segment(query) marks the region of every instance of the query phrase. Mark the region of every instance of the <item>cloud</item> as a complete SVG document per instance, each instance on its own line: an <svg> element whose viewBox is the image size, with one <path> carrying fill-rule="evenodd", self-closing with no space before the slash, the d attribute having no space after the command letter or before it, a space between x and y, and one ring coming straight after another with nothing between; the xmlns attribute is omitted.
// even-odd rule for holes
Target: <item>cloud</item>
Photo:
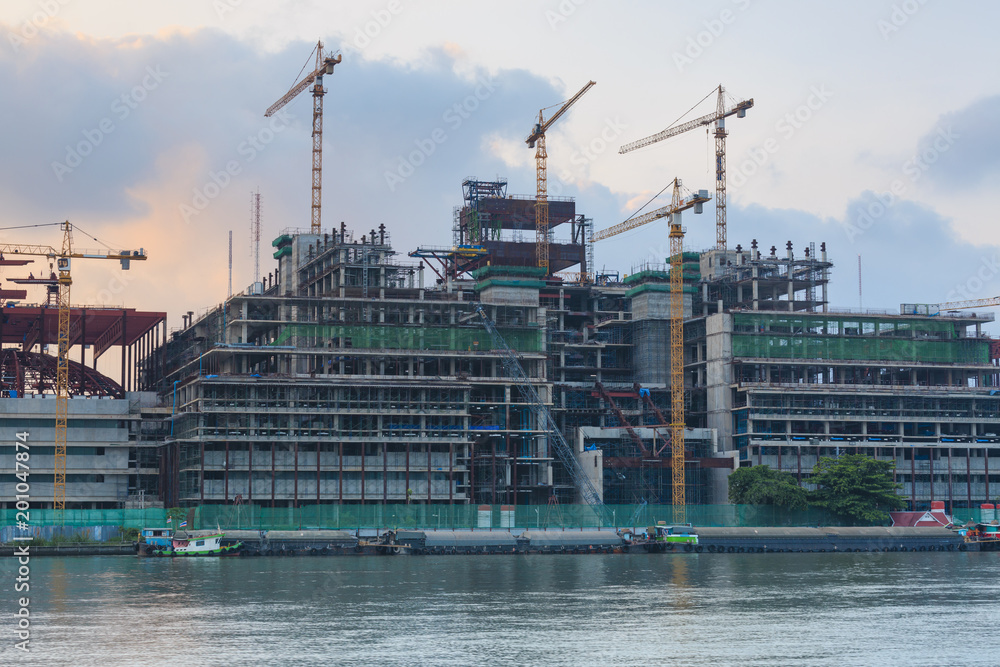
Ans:
<svg viewBox="0 0 1000 667"><path fill-rule="evenodd" d="M919 140L913 159L918 165L926 164L930 182L939 187L971 191L990 183L995 183L1000 173L1000 129L995 121L1000 114L1000 94L982 99L954 112L943 115L931 130Z"/></svg>
<svg viewBox="0 0 1000 667"><path fill-rule="evenodd" d="M6 132L0 134L0 194L5 204L3 226L70 219L107 242L146 249L151 260L134 265L119 302L145 310L167 310L175 324L182 312L213 306L226 296L228 230L234 230L234 289L241 290L252 279L248 249L249 192L259 186L263 197L262 273L273 270L267 243L283 229L309 227L312 100L307 92L288 105L280 128L262 115L293 83L313 44L298 41L267 55L222 32L206 29L121 39L96 39L49 30L33 39L18 53L0 50L0 84L5 92ZM450 244L453 207L460 204L462 179L507 176L511 195L535 192L534 153L522 143L540 106L568 96L550 81L520 69L490 71L473 66L449 47L427 50L417 67L393 61L349 57L325 78L323 227L345 223L360 234L385 222L401 256L418 246ZM841 216L822 218L806 211L729 203L731 245L757 239L763 249L792 240L799 255L808 242L826 242L835 267L830 293L833 306L857 306L856 255L863 255L865 305L895 310L900 302L929 302L1000 295L1000 269L993 269L997 245L973 245L956 237L950 218L910 199L914 188L892 203L860 234L850 235L851 224L878 202L878 193L856 193ZM578 211L592 218L596 230L621 222L648 194L614 191L590 175L590 166L620 142L621 123L612 117L582 133L564 134L550 147L549 194L577 197ZM970 187L997 173L997 133L990 129L1000 98L988 98L941 119L962 135L927 174L936 185ZM643 261L664 262L667 252L666 224L655 223L597 244L597 266L627 272ZM99 298L113 276L112 266L81 269L73 287L81 302ZM714 245L714 215L709 207L703 216L685 215L689 247L700 250ZM3 240L54 243L58 233L44 229L33 234L4 232ZM929 128L916 152L932 146L937 128ZM68 155L89 151L72 167Z"/></svg>
<svg viewBox="0 0 1000 667"><path fill-rule="evenodd" d="M308 91L289 104L279 124L262 113L290 87L312 45L299 41L270 56L218 31L206 29L117 39L96 39L50 30L39 34L16 53L0 50L0 84L7 92L8 130L0 138L0 195L6 203L4 226L70 219L100 239L126 247L145 247L151 258L129 274L139 274L119 296L129 306L178 314L212 305L225 297L228 230L234 230L234 290L250 282L247 235L250 191L260 186L263 200L262 272L272 270L267 241L284 228L308 228L310 219L312 101ZM418 68L397 63L346 58L325 80L323 221L327 229L343 220L360 234L385 222L401 254L420 246L450 243L453 207L461 203L461 180L471 175L510 174L512 193L534 192L533 163L511 174L503 159L490 150L487 136L522 141L540 103L563 95L551 83L520 69L489 72L458 64L446 49L427 51ZM83 300L100 293L111 267L81 269L74 289ZM4 232L4 240L58 243L58 233L44 229L33 234Z"/></svg>
<svg viewBox="0 0 1000 667"><path fill-rule="evenodd" d="M935 303L957 300L986 298L1000 294L1000 245L974 245L961 239L953 232L950 220L924 205L904 200L890 206L872 226L851 240L848 234L849 224L878 201L876 194L867 192L852 200L842 218L821 218L799 210L773 209L755 205L746 207L728 206L730 244L741 243L745 249L755 237L762 253L767 255L771 245L777 246L779 256L785 255L785 241L792 240L796 256L802 256L808 242L826 243L829 259L835 264L830 283L831 307L858 308L857 255L862 255L863 307L898 312L899 303Z"/></svg>

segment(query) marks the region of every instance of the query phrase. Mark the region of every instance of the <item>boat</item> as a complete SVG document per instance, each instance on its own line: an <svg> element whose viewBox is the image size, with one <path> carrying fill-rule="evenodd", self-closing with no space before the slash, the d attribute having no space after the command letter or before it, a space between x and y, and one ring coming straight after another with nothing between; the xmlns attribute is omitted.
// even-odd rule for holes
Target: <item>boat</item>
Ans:
<svg viewBox="0 0 1000 667"><path fill-rule="evenodd" d="M239 555L242 549L242 542L237 542L222 544L226 534L220 531L208 533L188 534L173 533L168 529L143 529L137 547L137 553L142 556L187 557L212 556L216 557Z"/></svg>
<svg viewBox="0 0 1000 667"><path fill-rule="evenodd" d="M664 521L659 521L656 526L649 526L644 533L635 533L631 530L622 531L621 535L627 548L639 547L650 553L672 551L676 549L682 549L689 552L702 550L698 540L698 534L690 524L674 525L667 525Z"/></svg>
<svg viewBox="0 0 1000 667"><path fill-rule="evenodd" d="M994 519L989 521L982 521L978 523L968 525L958 530L967 545L975 545L979 551L1000 551L1000 522Z"/></svg>
<svg viewBox="0 0 1000 667"><path fill-rule="evenodd" d="M169 548L173 534L173 529L168 527L166 528L144 528L139 532L138 539L135 545L136 552L143 556L143 551L148 551L154 548Z"/></svg>

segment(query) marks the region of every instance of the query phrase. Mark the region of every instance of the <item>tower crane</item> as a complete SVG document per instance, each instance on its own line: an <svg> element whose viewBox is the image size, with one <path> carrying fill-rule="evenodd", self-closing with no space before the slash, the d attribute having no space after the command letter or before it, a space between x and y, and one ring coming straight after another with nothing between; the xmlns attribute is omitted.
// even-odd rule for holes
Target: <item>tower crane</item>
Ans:
<svg viewBox="0 0 1000 667"><path fill-rule="evenodd" d="M930 304L937 307L939 311L967 309L982 307L988 307L1000 305L1000 296L987 298L970 300L947 302L935 304Z"/></svg>
<svg viewBox="0 0 1000 667"><path fill-rule="evenodd" d="M107 259L120 261L123 270L129 270L131 260L147 260L143 248L136 251L93 251L73 249L72 234L73 225L68 221L59 224L63 231L61 251L46 245L0 244L0 254L11 254L44 256L56 261L58 290L58 346L56 384L56 415L54 445L54 481L53 510L65 510L66 456L66 445L69 387L70 318L71 313L70 292L72 281L70 269L72 259Z"/></svg>
<svg viewBox="0 0 1000 667"><path fill-rule="evenodd" d="M704 203L710 200L706 189L687 197L683 196L681 179L674 178L671 205L628 220L594 234L594 241L604 239L664 217L669 217L670 275L670 364L671 410L670 428L671 444L672 494L674 523L684 523L686 516L685 460L685 410L684 406L683 343L684 308L683 289L683 244L684 232L681 222L681 211L693 208L696 214L702 213Z"/></svg>
<svg viewBox="0 0 1000 667"><path fill-rule="evenodd" d="M266 110L265 117L270 117L286 105L300 93L312 85L313 101L313 125L312 134L313 140L311 226L311 234L321 234L322 142L323 96L327 93L323 86L323 74L333 74L335 65L340 63L343 57L339 54L323 53L323 42L318 40L315 50L315 69L296 84L286 93Z"/></svg>
<svg viewBox="0 0 1000 667"><path fill-rule="evenodd" d="M728 132L725 127L725 118L735 115L739 118L745 117L747 109L753 106L753 99L743 100L728 108L725 107L725 91L721 83L718 88L717 107L715 112L687 122L669 127L656 134L624 145L620 148L619 153L624 154L700 127L715 123L716 193L716 249L724 252L727 247L726 195L726 170L725 143Z"/></svg>
<svg viewBox="0 0 1000 667"><path fill-rule="evenodd" d="M549 266L549 250L548 239L549 223L547 193L547 157L545 137L545 133L560 117L588 91L596 82L590 81L567 101L545 122L544 117L544 108L539 111L538 121L526 139L529 148L536 148L536 184L537 188L536 201L536 255L537 265L548 270Z"/></svg>

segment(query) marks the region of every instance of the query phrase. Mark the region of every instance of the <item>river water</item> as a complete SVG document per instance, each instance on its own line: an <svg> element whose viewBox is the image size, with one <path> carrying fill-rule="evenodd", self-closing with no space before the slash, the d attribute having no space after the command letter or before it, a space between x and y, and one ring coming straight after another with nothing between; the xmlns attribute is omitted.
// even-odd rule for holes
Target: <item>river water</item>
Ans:
<svg viewBox="0 0 1000 667"><path fill-rule="evenodd" d="M266 665L302 664L383 665L1000 665L996 640L1000 614L1000 553L787 554L718 555L702 554L519 556L246 558L185 560L102 557L32 558L31 563L31 654L14 650L14 559L4 559L3 573L11 582L0 605L3 620L0 664L89 665L123 664Z"/></svg>

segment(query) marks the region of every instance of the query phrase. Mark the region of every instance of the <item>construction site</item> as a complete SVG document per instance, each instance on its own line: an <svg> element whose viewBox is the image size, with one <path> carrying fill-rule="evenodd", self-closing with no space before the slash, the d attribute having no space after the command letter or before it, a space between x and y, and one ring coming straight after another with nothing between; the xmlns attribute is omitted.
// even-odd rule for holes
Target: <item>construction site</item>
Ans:
<svg viewBox="0 0 1000 667"><path fill-rule="evenodd" d="M691 191L675 178L670 204L598 231L573 198L547 196L545 131L595 84L591 81L547 119L542 110L525 143L536 150L536 192L516 196L505 179L456 182L451 243L396 249L385 224L322 225L322 80L341 62L318 46L314 70L266 112L270 115L307 88L314 93L312 220L308 227L283 229L271 243L274 265L262 276L258 259L252 284L197 317L190 310L168 335L165 314L70 305L68 267L72 244L35 252L60 263L47 279L3 279L45 289L48 302L24 306L27 290L3 289L0 438L8 442L30 421L35 441L53 441L51 467L43 444L34 449L33 474L52 476L52 508L106 508L142 500L170 507L242 503L293 508L312 504L673 505L675 520L684 520L684 506L728 503L727 476L741 466L767 465L793 474L805 487L819 457L860 452L895 463L895 475L912 510L943 500L952 508L975 507L1000 491L1000 345L982 331L994 315L973 310L989 302L903 305L898 312L842 310L827 303L832 263L823 239L757 241L753 236L731 246L727 233L725 174L726 118L744 118L754 100L729 102L720 85L715 112L622 147L623 154L696 128L714 129L716 189ZM595 272L594 246L646 223L663 225L670 249L666 257L618 271ZM682 214L699 214L714 198L716 245L699 252L685 247ZM96 373L96 359L114 347L122 358L118 381ZM3 267L23 267L30 249L3 244ZM258 194L250 227L259 249L261 224ZM141 256L133 251L113 251L102 256L123 261ZM14 447L1 447L0 462L12 461ZM0 495L13 498L13 483L1 482Z"/></svg>
<svg viewBox="0 0 1000 667"><path fill-rule="evenodd" d="M70 303L71 263L77 260L83 268L93 259L115 260L126 271L132 262L147 259L143 250L83 250L73 246L73 225L64 221L60 247L0 242L0 267L9 286L0 284L0 435L0 459L9 471L20 470L15 464L17 441L31 446L31 488L36 497L47 499L45 507L103 509L142 505L159 497L163 412L153 388L156 381L145 360L167 338L166 313ZM0 493L9 509L15 506L19 476L0 481ZM118 360L119 376L116 380L97 370L98 359L109 353ZM30 289L43 296L36 302L26 302ZM7 275L27 271L28 275Z"/></svg>

